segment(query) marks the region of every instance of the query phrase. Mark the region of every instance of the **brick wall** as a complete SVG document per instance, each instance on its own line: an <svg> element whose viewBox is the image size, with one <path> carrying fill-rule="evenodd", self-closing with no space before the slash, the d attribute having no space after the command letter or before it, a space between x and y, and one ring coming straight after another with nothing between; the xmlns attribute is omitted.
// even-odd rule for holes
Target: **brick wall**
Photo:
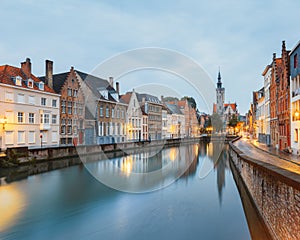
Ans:
<svg viewBox="0 0 300 240"><path fill-rule="evenodd" d="M252 200L274 239L300 239L300 175L295 174L249 157L245 155L238 149L234 145L230 143L230 156L249 193Z"/></svg>

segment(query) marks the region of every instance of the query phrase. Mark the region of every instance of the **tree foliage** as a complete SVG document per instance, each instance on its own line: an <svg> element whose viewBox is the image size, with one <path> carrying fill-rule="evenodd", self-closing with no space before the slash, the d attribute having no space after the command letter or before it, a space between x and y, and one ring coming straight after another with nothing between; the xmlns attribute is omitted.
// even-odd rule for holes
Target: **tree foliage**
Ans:
<svg viewBox="0 0 300 240"><path fill-rule="evenodd" d="M195 109L197 108L197 105L195 99L192 97L185 96L180 100L187 100L189 105L190 106Z"/></svg>

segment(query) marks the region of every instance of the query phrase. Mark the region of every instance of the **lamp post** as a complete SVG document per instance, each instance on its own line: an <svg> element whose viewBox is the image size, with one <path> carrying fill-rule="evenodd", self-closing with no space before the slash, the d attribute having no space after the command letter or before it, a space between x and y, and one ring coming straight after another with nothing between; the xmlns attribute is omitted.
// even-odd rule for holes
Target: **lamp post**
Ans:
<svg viewBox="0 0 300 240"><path fill-rule="evenodd" d="M5 131L4 133L5 129L5 124L7 124L7 119L5 115L3 118L0 118L0 122L2 125L2 133L3 131L2 136L2 141L0 146L0 150L1 149L4 142Z"/></svg>
<svg viewBox="0 0 300 240"><path fill-rule="evenodd" d="M44 134L40 133L41 145L41 149L42 147L42 141L43 135Z"/></svg>

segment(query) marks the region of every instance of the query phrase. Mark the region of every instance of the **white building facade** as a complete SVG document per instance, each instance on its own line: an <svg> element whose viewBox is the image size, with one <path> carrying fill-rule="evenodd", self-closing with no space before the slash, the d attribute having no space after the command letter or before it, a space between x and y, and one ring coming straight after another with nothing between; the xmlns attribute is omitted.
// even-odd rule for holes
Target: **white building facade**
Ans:
<svg viewBox="0 0 300 240"><path fill-rule="evenodd" d="M0 146L2 150L14 147L28 147L53 146L59 144L59 117L60 96L31 73L31 66L30 59L26 59L26 62L21 63L21 68L14 67L8 65L0 66L0 125L1 129L0 140Z"/></svg>
<svg viewBox="0 0 300 240"><path fill-rule="evenodd" d="M269 145L271 144L270 125L270 86L272 74L272 67L271 65L267 65L265 69L262 74L262 75L264 78L264 104L265 108L264 110L265 116L264 120L265 120L264 124L265 128L265 142L268 146Z"/></svg>

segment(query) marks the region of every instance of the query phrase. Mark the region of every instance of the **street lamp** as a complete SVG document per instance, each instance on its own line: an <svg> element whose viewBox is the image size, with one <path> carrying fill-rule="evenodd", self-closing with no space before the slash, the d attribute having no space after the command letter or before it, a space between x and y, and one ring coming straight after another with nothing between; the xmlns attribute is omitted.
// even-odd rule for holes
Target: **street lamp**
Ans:
<svg viewBox="0 0 300 240"><path fill-rule="evenodd" d="M7 124L7 119L5 115L4 118L0 118L0 122L3 126L3 128L1 129L5 130L5 124Z"/></svg>
<svg viewBox="0 0 300 240"><path fill-rule="evenodd" d="M295 118L295 120L298 120L299 118L300 113L299 112L297 109L294 114Z"/></svg>

